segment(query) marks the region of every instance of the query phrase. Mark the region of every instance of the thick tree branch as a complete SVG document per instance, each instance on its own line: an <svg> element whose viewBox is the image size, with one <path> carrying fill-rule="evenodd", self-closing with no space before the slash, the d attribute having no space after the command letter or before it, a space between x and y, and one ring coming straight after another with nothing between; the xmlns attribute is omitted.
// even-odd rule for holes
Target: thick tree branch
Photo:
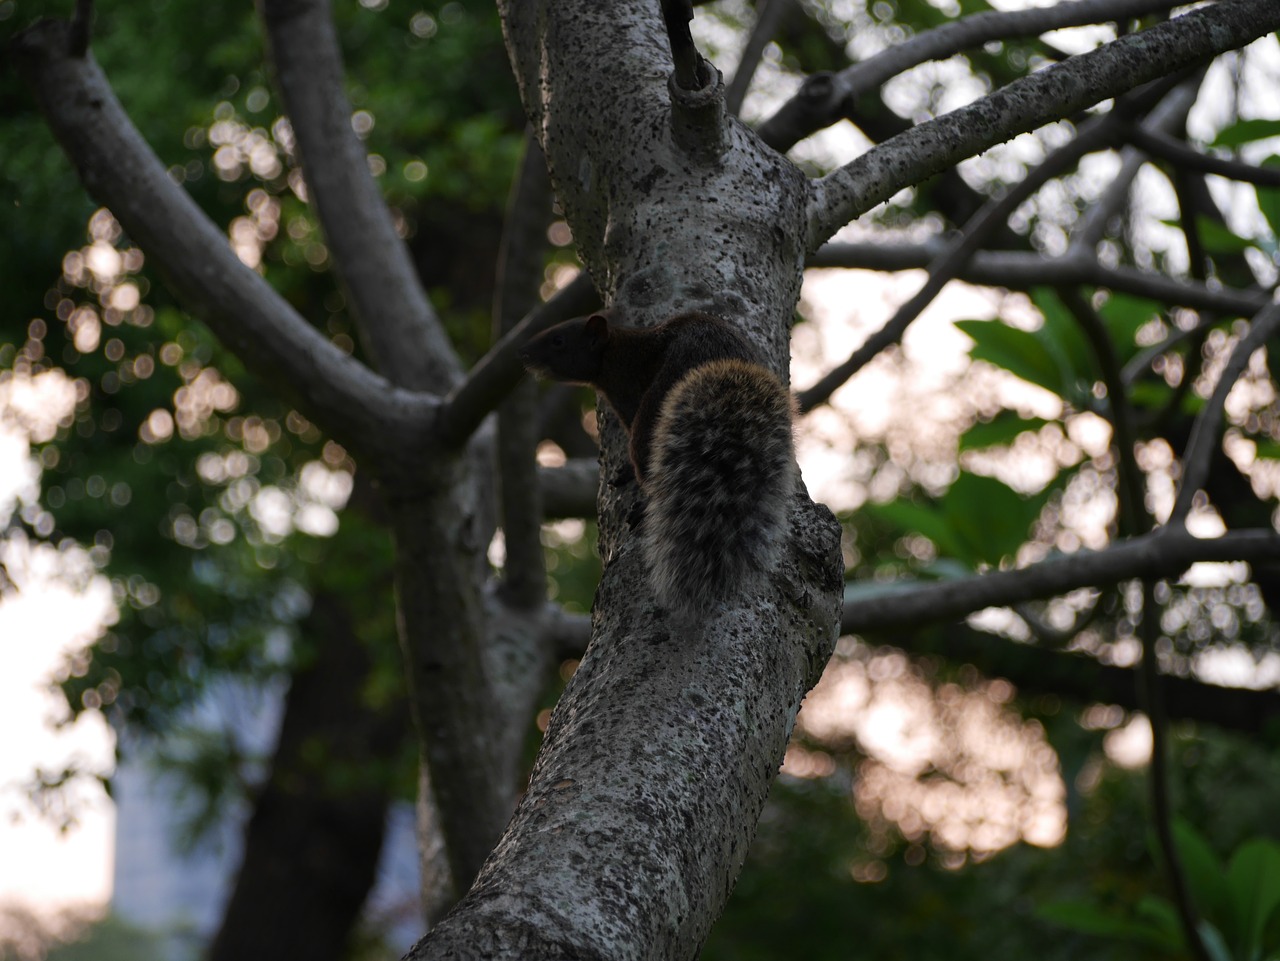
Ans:
<svg viewBox="0 0 1280 961"><path fill-rule="evenodd" d="M1153 533L1124 541L1105 549L1052 557L1025 569L996 572L937 582L896 583L888 588L853 586L847 592L842 621L842 633L902 631L935 621L962 617L983 609L1053 596L1084 587L1100 587L1139 577L1174 578L1199 561L1272 561L1280 559L1280 534L1270 530L1235 530L1213 539L1198 539L1180 528L1162 528Z"/></svg>
<svg viewBox="0 0 1280 961"><path fill-rule="evenodd" d="M298 144L307 185L308 201L315 206L338 274L377 368L399 386L443 393L461 377L461 365L423 289L405 243L398 237L388 208L369 169L367 154L352 127L352 110L344 90L344 71L329 0L263 0L260 6L268 34L275 78Z"/></svg>
<svg viewBox="0 0 1280 961"><path fill-rule="evenodd" d="M931 60L940 60L989 42L1035 36L1057 29L1134 18L1171 9L1178 4L1177 0L1077 0L1023 10L984 12L956 20L911 37L837 73L816 75L808 80L792 100L782 106L775 115L760 126L758 133L777 150L789 150L796 142L846 117L851 100L909 69Z"/></svg>
<svg viewBox="0 0 1280 961"><path fill-rule="evenodd" d="M540 467L538 473L545 513L546 518L595 518L600 471L597 459L579 459L570 461L560 467Z"/></svg>
<svg viewBox="0 0 1280 961"><path fill-rule="evenodd" d="M830 514L797 495L786 556L778 572L693 629L680 630L656 606L635 526L636 484L601 484L600 551L606 567L597 592L590 647L556 707L523 801L470 893L410 957L694 958L736 878L804 691L815 681L834 641L839 583L838 528ZM696 307L733 319L773 369L785 373L789 328L802 274L805 180L800 172L730 120L723 157L692 156L672 131L667 44L655 7L579 0L505 0L498 5L526 111L548 156L553 182L584 260L609 304L638 326ZM615 418L602 417L604 474L612 479L626 460L626 442Z"/></svg>
<svg viewBox="0 0 1280 961"><path fill-rule="evenodd" d="M1123 266L1109 267L1084 252L1054 259L1038 252L979 252L956 274L959 280L981 285L1016 290L1028 290L1043 286L1089 285L1143 297L1172 306L1182 306L1228 314L1252 315L1271 301L1267 291L1216 287ZM808 267L864 269L886 271L926 268L944 249L945 240L939 239L918 244L834 243L825 245L809 258Z"/></svg>
<svg viewBox="0 0 1280 961"><path fill-rule="evenodd" d="M809 249L814 250L842 226L896 193L1012 137L1065 117L1152 80L1198 64L1214 56L1245 45L1280 28L1280 6L1271 0L1225 0L1211 7L1203 7L1142 32L1128 36L1017 81L971 105L915 127L877 147L815 183L810 208Z"/></svg>
<svg viewBox="0 0 1280 961"><path fill-rule="evenodd" d="M300 317L265 280L238 260L224 235L174 181L133 125L92 56L74 57L68 49L68 24L44 20L13 39L10 48L45 117L91 195L109 209L191 312L205 321L250 369L294 397L300 409L350 449L382 459L398 457L407 438L425 434L437 399L400 390L343 353Z"/></svg>

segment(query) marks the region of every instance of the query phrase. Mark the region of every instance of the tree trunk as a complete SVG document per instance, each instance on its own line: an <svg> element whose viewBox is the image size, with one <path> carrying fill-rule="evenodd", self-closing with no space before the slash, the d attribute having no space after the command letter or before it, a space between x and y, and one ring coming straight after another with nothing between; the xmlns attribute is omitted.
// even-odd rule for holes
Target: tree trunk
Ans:
<svg viewBox="0 0 1280 961"><path fill-rule="evenodd" d="M340 598L320 591L303 626L313 657L295 673L286 698L283 721L269 776L261 790L246 828L243 859L222 922L207 955L209 961L236 961L256 957L304 957L314 961L341 961L375 878L392 791L392 775L410 729L404 702L372 707L366 697L372 662Z"/></svg>

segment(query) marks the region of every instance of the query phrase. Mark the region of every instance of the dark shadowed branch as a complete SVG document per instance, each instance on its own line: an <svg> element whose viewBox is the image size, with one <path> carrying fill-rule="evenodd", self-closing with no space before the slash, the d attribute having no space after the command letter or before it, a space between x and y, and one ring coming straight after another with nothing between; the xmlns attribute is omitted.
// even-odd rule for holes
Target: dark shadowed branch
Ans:
<svg viewBox="0 0 1280 961"><path fill-rule="evenodd" d="M1007 678L1025 695L1049 695L1084 703L1113 703L1130 710L1140 709L1134 668L1104 664L1088 654L1050 650L954 624L943 631L915 631L897 635L893 643L911 654L944 656L952 663L972 663L986 675ZM1161 675L1169 719L1210 724L1250 736L1273 739L1280 716L1280 691L1223 687L1183 677Z"/></svg>
<svg viewBox="0 0 1280 961"><path fill-rule="evenodd" d="M1221 418L1227 396L1236 382L1243 373L1255 351L1260 350L1274 334L1280 322L1280 304L1272 303L1253 318L1247 334L1237 343L1219 378L1212 395L1196 417L1182 462L1182 475L1169 524L1183 524L1190 511L1195 493L1203 487L1208 477L1213 451L1221 432Z"/></svg>
<svg viewBox="0 0 1280 961"><path fill-rule="evenodd" d="M1230 179L1271 188L1280 188L1280 168L1259 166L1232 159L1205 154L1170 135L1135 127L1129 135L1134 145L1154 157L1186 170L1217 175Z"/></svg>

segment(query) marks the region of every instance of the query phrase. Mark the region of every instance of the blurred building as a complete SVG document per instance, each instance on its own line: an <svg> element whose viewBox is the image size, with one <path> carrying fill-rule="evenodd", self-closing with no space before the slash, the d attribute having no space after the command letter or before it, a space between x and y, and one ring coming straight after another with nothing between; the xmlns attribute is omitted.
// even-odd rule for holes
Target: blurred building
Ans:
<svg viewBox="0 0 1280 961"><path fill-rule="evenodd" d="M241 859L244 824L250 812L243 801L228 805L192 841L192 827L200 818L202 803L191 784L178 774L160 770L145 741L121 733L122 760L112 781L113 795L117 808L112 912L125 922L166 935L172 958L196 957L217 928ZM424 932L419 913L419 877L412 805L406 803L392 809L378 871L378 879L365 908L366 918L402 953ZM283 686L252 690L228 685L213 692L192 714L193 741L202 732L233 739L245 756L270 756L283 710Z"/></svg>

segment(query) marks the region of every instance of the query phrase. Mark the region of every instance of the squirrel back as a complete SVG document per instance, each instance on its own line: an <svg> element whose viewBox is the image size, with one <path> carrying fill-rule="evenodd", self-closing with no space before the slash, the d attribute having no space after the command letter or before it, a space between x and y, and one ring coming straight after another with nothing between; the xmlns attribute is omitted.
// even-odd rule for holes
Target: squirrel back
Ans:
<svg viewBox="0 0 1280 961"><path fill-rule="evenodd" d="M601 392L629 431L631 462L648 500L641 539L658 600L684 622L694 622L710 608L731 598L751 576L772 572L781 558L796 475L792 434L793 406L789 392L758 360L752 345L724 320L693 312L651 328L619 328L598 315L557 325L530 341L520 353L531 371L557 379L593 385Z"/></svg>

